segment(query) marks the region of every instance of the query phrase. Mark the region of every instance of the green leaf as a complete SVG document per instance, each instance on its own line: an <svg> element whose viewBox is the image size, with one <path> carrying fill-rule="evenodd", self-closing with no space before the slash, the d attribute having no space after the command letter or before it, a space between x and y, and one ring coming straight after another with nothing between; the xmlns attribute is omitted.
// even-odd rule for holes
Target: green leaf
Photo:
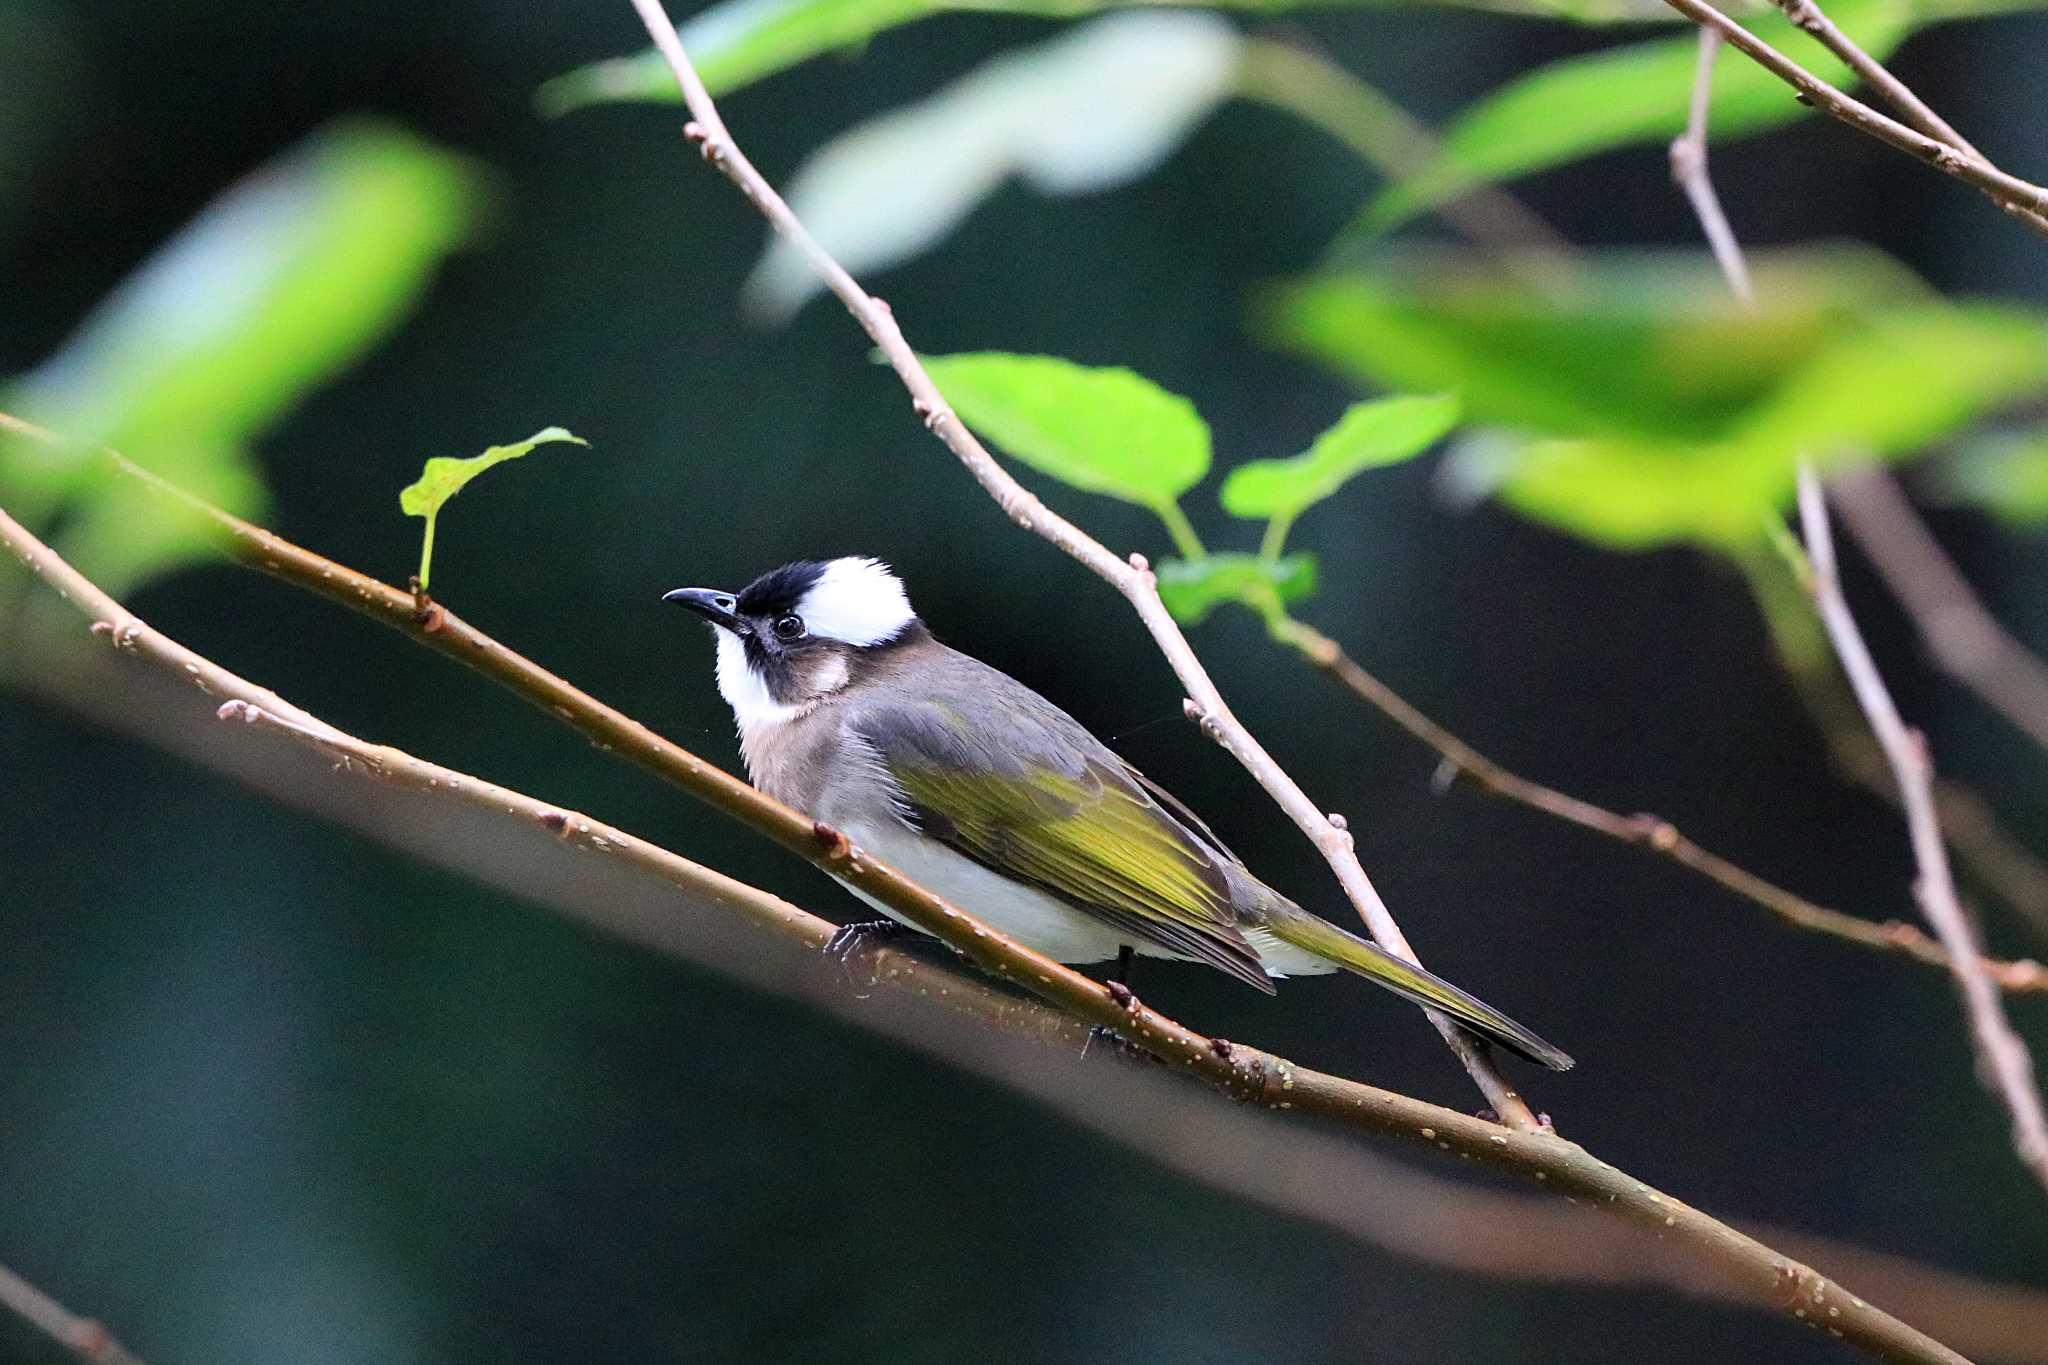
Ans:
<svg viewBox="0 0 2048 1365"><path fill-rule="evenodd" d="M1313 594L1317 583L1316 557L1303 551L1271 560L1247 554L1219 552L1196 560L1167 559L1157 567L1159 594L1172 615L1186 625L1200 624L1214 609L1229 602L1243 605L1270 620L1284 608Z"/></svg>
<svg viewBox="0 0 2048 1365"><path fill-rule="evenodd" d="M525 456L540 444L565 442L588 446L588 442L558 426L547 427L521 442L489 447L483 454L465 458L432 457L425 464L421 477L399 493L403 513L426 519L418 579L421 592L429 586L430 567L437 517L442 507L472 480L494 465Z"/></svg>
<svg viewBox="0 0 2048 1365"><path fill-rule="evenodd" d="M1713 442L1677 443L1620 439L1537 442L1522 451L1499 490L1504 500L1529 516L1612 548L1646 548L1678 541L1726 545L1754 541L1770 517L1792 500L1798 458L1901 458L1956 432L2000 405L2048 390L2048 323L2039 315L1980 305L1937 305L1884 314L1822 348Z"/></svg>
<svg viewBox="0 0 2048 1365"><path fill-rule="evenodd" d="M2048 522L2048 430L2023 432L2007 431L1991 433L1966 445L1943 471L1943 490L1953 498L1978 504L2012 527L2030 531Z"/></svg>
<svg viewBox="0 0 2048 1365"><path fill-rule="evenodd" d="M1298 516L1300 512L1335 493L1346 481L1368 469L1403 462L1431 447L1457 424L1460 408L1455 395L1394 397L1355 404L1303 454L1292 459L1252 461L1238 467L1225 478L1219 500L1231 515L1257 519Z"/></svg>
<svg viewBox="0 0 2048 1365"><path fill-rule="evenodd" d="M1352 231L1381 234L1480 185L1525 175L1619 147L1670 141L1686 127L1699 43L1690 31L1682 36L1648 41L1552 62L1508 83L1468 107L1446 128L1436 158L1414 175L1387 187L1369 204ZM1793 122L1811 113L1782 81L1737 53L1724 52L1714 68L1710 134L1716 141L1749 135ZM1914 26L1911 11L1901 0L1831 0L1827 13L1877 60L1887 58ZM1845 66L1801 37L1786 18L1774 12L1745 25L1780 50L1798 50L1799 60L1823 79L1845 87L1854 83Z"/></svg>
<svg viewBox="0 0 2048 1365"><path fill-rule="evenodd" d="M1568 272L1546 277L1517 277L1490 263L1433 253L1393 252L1371 270L1312 277L1269 290L1256 307L1254 325L1263 337L1377 390L1459 392L1466 421L1569 437L1600 435L1698 439L1716 435L1837 334L1878 307L1930 298L1925 286L1890 259L1868 249L1834 248L1754 255L1759 308L1745 311L1730 295L1704 253L1629 253L1590 255Z"/></svg>
<svg viewBox="0 0 2048 1365"><path fill-rule="evenodd" d="M968 425L1029 466L1079 489L1160 510L1204 478L1211 462L1210 430L1189 401L1124 368L1089 368L1058 357L984 352L929 358L924 363L941 392Z"/></svg>
<svg viewBox="0 0 2048 1365"><path fill-rule="evenodd" d="M0 404L72 440L68 454L25 444L0 449L0 495L31 527L61 524L53 543L112 593L211 552L212 534L104 470L98 448L116 447L179 486L246 516L260 516L265 494L249 445L312 390L342 372L395 327L425 288L437 263L467 236L482 199L479 175L470 163L391 126L353 120L332 126L223 193L99 305L58 353L0 393Z"/></svg>
<svg viewBox="0 0 2048 1365"><path fill-rule="evenodd" d="M825 247L856 275L897 264L934 246L1013 176L1046 194L1069 195L1107 190L1148 173L1230 93L1238 50L1237 34L1219 18L1189 11L1149 11L1113 15L1078 26L1050 42L1005 53L926 99L870 120L829 142L797 169L786 194L794 211ZM785 320L823 285L800 249L774 235L745 289L750 309L773 321Z"/></svg>
<svg viewBox="0 0 2048 1365"><path fill-rule="evenodd" d="M692 17L678 32L710 94L723 95L824 54L854 51L880 33L939 14L957 12L1074 20L1109 10L1146 7L1154 0L722 0ZM545 82L535 97L542 114L552 117L594 105L622 102L680 103L681 95L660 53L650 49L581 66ZM1426 0L1433 7L1490 11L1593 23L1677 21L1661 0ZM1311 7L1329 7L1331 0L1217 0L1206 8L1263 15ZM1390 8L1393 0L1337 0L1358 8ZM1985 3L2032 4L2036 0L1981 0Z"/></svg>

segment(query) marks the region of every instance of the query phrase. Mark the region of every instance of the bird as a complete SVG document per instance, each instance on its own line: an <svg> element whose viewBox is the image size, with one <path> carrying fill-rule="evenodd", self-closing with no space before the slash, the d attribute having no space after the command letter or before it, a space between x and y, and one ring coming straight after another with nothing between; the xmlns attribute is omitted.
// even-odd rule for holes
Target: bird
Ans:
<svg viewBox="0 0 2048 1365"><path fill-rule="evenodd" d="M737 592L691 586L663 594L709 623L716 639L715 680L737 723L742 759L755 787L844 834L854 845L1033 949L1070 965L1115 961L1120 982L1136 956L1201 962L1270 995L1285 977L1348 971L1453 1019L1475 1035L1546 1068L1569 1070L1574 1059L1524 1026L1451 983L1303 909L1256 877L1191 810L1124 760L1065 711L1010 675L940 642L912 607L902 580L880 559L845 556L792 562L762 574ZM900 929L900 916L853 884L841 883L889 919L850 923L834 941L842 950Z"/></svg>

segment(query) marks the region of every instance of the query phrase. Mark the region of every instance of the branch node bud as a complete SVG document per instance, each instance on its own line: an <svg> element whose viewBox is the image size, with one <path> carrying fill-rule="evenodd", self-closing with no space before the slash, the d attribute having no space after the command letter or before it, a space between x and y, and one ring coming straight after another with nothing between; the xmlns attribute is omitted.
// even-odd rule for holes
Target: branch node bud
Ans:
<svg viewBox="0 0 2048 1365"><path fill-rule="evenodd" d="M851 844L843 833L822 821L814 821L812 827L812 837L829 859L836 861L848 858L851 853Z"/></svg>

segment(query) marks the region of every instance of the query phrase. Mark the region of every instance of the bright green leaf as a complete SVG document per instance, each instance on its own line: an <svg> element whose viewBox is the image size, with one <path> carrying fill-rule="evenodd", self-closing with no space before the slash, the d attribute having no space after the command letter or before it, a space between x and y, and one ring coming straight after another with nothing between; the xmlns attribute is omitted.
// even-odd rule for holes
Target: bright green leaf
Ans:
<svg viewBox="0 0 2048 1365"><path fill-rule="evenodd" d="M466 237L481 200L478 174L468 162L389 125L352 121L332 126L223 193L100 304L56 355L0 392L0 405L58 432L73 443L68 453L22 444L0 450L0 488L15 516L47 528L63 513L54 544L113 593L209 552L212 537L120 479L101 476L98 447L115 447L187 490L244 515L259 515L263 484L248 445L316 387L348 367L406 316L439 261Z"/></svg>
<svg viewBox="0 0 2048 1365"><path fill-rule="evenodd" d="M796 171L786 194L796 214L845 267L859 275L906 260L941 241L980 203L1014 176L1044 193L1062 195L1104 191L1148 173L1230 93L1239 42L1233 29L1219 18L1190 11L1148 11L1112 15L1075 27L1049 42L1005 53L928 98L864 123L826 144ZM822 287L816 270L789 240L774 235L745 289L751 310L774 321L784 320Z"/></svg>
<svg viewBox="0 0 2048 1365"><path fill-rule="evenodd" d="M1382 234L1483 184L1514 178L1618 147L1671 141L1686 125L1697 60L1698 38L1688 34L1614 48L1549 63L1504 85L1467 108L1446 128L1436 159L1413 176L1387 187L1370 203L1355 230ZM1790 87L1755 63L1726 52L1714 69L1710 134L1716 141L1749 135L1795 121L1812 112L1795 101ZM1828 15L1880 61L1899 45L1913 25L1902 0L1830 0ZM1844 86L1852 84L1846 68L1823 50L1800 43L1791 23L1775 11L1746 25L1779 50L1799 49L1800 60L1825 80Z"/></svg>
<svg viewBox="0 0 2048 1365"><path fill-rule="evenodd" d="M564 442L587 446L588 442L558 426L549 426L521 442L489 447L484 453L470 457L432 457L425 464L421 478L401 491L400 502L405 515L422 517L426 520L420 569L418 574L420 590L425 591L429 585L430 566L437 518L441 508L474 478L497 464L525 456L540 444Z"/></svg>
<svg viewBox="0 0 2048 1365"><path fill-rule="evenodd" d="M1365 470L1405 461L1423 452L1447 434L1459 420L1459 404L1455 395L1395 397L1354 404L1335 425L1318 437L1307 452L1291 459L1253 461L1233 469L1221 487L1220 502L1234 516L1257 519L1298 516L1300 512L1336 492L1346 481Z"/></svg>
<svg viewBox="0 0 2048 1365"><path fill-rule="evenodd" d="M1013 457L1076 488L1159 510L1199 482L1210 468L1210 430L1189 401L1124 368L1088 368L1057 357L985 352L929 358L924 362L935 383L963 420Z"/></svg>
<svg viewBox="0 0 2048 1365"><path fill-rule="evenodd" d="M1316 590L1317 564L1312 554L1296 552L1273 561L1247 554L1219 553L1196 560L1167 560L1157 567L1159 594L1172 615L1186 625L1198 624L1220 605L1238 603L1270 619L1284 606L1303 600Z"/></svg>
<svg viewBox="0 0 2048 1365"><path fill-rule="evenodd" d="M1735 302L1704 253L1591 255L1570 271L1544 278L1519 277L1465 258L1397 251L1372 270L1313 277L1277 288L1260 301L1254 325L1267 338L1378 390L1459 392L1467 421L1560 436L1625 435L1662 440L1712 438L1855 320L1887 305L1924 302L1931 295L1910 273L1879 253L1850 247L1754 255L1759 308L1748 311Z"/></svg>

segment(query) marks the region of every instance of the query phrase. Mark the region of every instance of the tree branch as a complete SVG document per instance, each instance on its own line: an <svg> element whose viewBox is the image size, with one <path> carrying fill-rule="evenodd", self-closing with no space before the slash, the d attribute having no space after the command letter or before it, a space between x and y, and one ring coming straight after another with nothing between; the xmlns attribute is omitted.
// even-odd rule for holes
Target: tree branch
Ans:
<svg viewBox="0 0 2048 1365"><path fill-rule="evenodd" d="M1956 1365L1963 1358L1810 1268L1627 1175L1552 1133L1514 1131L1440 1106L1295 1065L1277 1056L1197 1034L1136 1000L1024 948L848 847L842 836L797 814L600 704L437 607L408 631L548 706L604 745L678 780L713 804L911 916L989 973L1015 981L1084 1021L1107 1026L1175 1069L1194 1073L1240 1101L1273 1110L1298 1110L1361 1133L1398 1137L1426 1150L1451 1152L1604 1208L1685 1248L1730 1282L1746 1298L1818 1323L1878 1358ZM292 734L344 752L358 742L174 642L127 612L1 511L0 543L93 621L93 634L199 688L208 696L289 720ZM216 522L237 529L232 542L281 575L289 562L307 570L325 595L368 606L373 617L411 621L412 598L215 511ZM445 782L444 772L410 759L389 767L388 751L369 748L385 772ZM506 798L506 791L472 780L450 794L477 805ZM544 809L521 821L528 829L553 828ZM589 821L590 848L615 834Z"/></svg>
<svg viewBox="0 0 2048 1365"><path fill-rule="evenodd" d="M658 0L633 0L634 6L680 86L694 120L684 133L811 265L883 353L913 398L913 408L1013 522L1049 541L1115 588L1133 607L1186 690L1188 716L1243 765L1320 851L1378 943L1413 963L1417 956L1357 859L1353 837L1308 796L1236 718L1158 596L1156 579L1140 555L1124 561L1045 505L1006 473L951 409L904 338L887 304L869 295L809 232L733 141ZM1504 1123L1527 1133L1540 1128L1533 1112L1492 1063L1481 1044L1437 1011L1425 1011Z"/></svg>
<svg viewBox="0 0 2048 1365"><path fill-rule="evenodd" d="M1857 77L1877 93L1919 131L1987 165L1987 159L1878 60L1869 55L1822 11L1815 0L1772 0L1788 19L1842 60Z"/></svg>
<svg viewBox="0 0 2048 1365"><path fill-rule="evenodd" d="M1841 591L1834 546L1820 483L1809 462L1801 462L1798 489L1800 520L1812 571L1811 589L1823 622L1866 717L1888 759L1903 801L1918 875L1915 891L1926 915L1951 956L1951 963L1988 1081L2010 1111L2018 1155L2043 1185L2048 1187L2048 1124L2028 1053L2005 1016L1998 993L1981 970L1973 931L1957 896L1933 804L1931 763L1924 736L1907 728L1887 690Z"/></svg>
<svg viewBox="0 0 2048 1365"><path fill-rule="evenodd" d="M1949 967L1960 988L1982 1063L2012 1116L2016 1149L2036 1178L2048 1187L2048 1126L2028 1053L2006 1019L1999 994L1984 969L1982 954L1956 893L1934 799L1932 766L1923 737L1905 727L1841 591L1834 546L1819 479L1809 459L1800 457L1797 472L1798 509L1809 562L1809 589L1825 630L1860 707L1887 760L1903 804L1918 875L1915 894L1949 956ZM1687 196L1712 210L1700 216L1710 238L1718 230L1725 242L1726 260L1720 244L1715 251L1731 289L1746 307L1755 307L1741 250L1721 215L1702 155L1684 168L1693 182ZM1694 124L1687 136L1702 139L1713 51L1704 45L1695 87ZM1674 147L1674 169L1682 165ZM1809 10L1813 0L1796 0Z"/></svg>
<svg viewBox="0 0 2048 1365"><path fill-rule="evenodd" d="M1936 663L2036 743L2048 748L2048 668L1999 625L1917 515L1896 482L1878 467L1846 472L1829 480L1829 495L1861 548L1911 620Z"/></svg>
<svg viewBox="0 0 2048 1365"><path fill-rule="evenodd" d="M1876 922L1822 906L1704 849L1663 818L1649 813L1621 814L1515 774L1434 721L1350 657L1337 642L1291 617L1277 626L1276 636L1442 758L1441 772L1452 779L1464 775L1484 794L1516 803L1618 841L1648 850L1695 872L1768 911L1786 926L1833 937L1863 948L1899 954L1946 971L1951 964L1947 950L1914 925L1895 920ZM2004 989L2018 993L2048 992L2048 968L2031 958L2014 961L1984 958L1984 970Z"/></svg>
<svg viewBox="0 0 2048 1365"><path fill-rule="evenodd" d="M1818 108L1845 124L1905 152L1970 185L2044 235L2048 235L2048 190L2008 173L1941 140L1910 128L1825 82L1734 21L1706 0L1665 0L1674 9L1702 27L1715 31L1721 38L1793 88L1801 102Z"/></svg>
<svg viewBox="0 0 2048 1365"><path fill-rule="evenodd" d="M4 1265L0 1265L0 1305L24 1320L80 1359L98 1365L141 1365L139 1359L131 1353L98 1321L80 1317Z"/></svg>

